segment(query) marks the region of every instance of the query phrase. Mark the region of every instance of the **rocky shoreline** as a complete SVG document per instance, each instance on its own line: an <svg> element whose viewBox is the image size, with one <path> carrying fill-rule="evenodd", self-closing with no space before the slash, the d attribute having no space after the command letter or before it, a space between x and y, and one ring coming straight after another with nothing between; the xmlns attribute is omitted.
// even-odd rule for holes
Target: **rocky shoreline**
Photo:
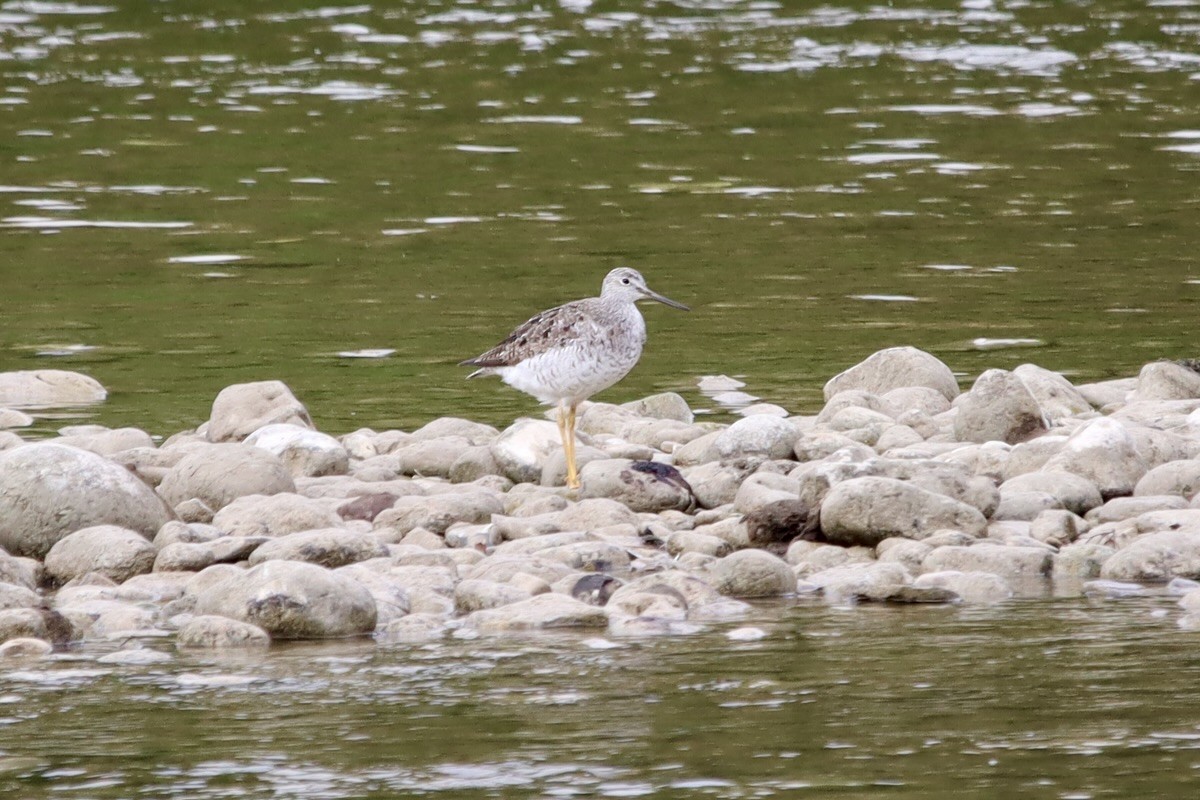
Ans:
<svg viewBox="0 0 1200 800"><path fill-rule="evenodd" d="M138 663L168 656L141 643L170 636L180 648L262 647L274 640L372 636L379 642L407 642L556 628L590 629L616 636L679 634L726 622L735 638L757 635L736 625L756 598L798 596L836 605L869 602L990 604L1045 594L1125 597L1159 584L1180 596L1179 627L1200 629L1200 392L1200 372L1172 361L1149 364L1134 378L1074 386L1062 376L1028 363L1010 372L988 369L963 393L945 363L913 347L878 352L827 382L824 408L816 416L789 416L777 406L752 407L733 425L697 421L682 396L665 393L622 405L590 403L579 415L581 490L568 491L556 425L548 419L520 419L504 431L460 418L440 418L413 432L359 430L337 438L317 431L304 405L278 380L230 386L217 395L209 422L157 444L144 430L75 426L55 439L26 443L14 430L33 421L21 411L0 408L0 493L0 658L43 658L66 646L121 641L116 658ZM104 387L75 372L0 373L0 407L90 402L104 398Z"/></svg>

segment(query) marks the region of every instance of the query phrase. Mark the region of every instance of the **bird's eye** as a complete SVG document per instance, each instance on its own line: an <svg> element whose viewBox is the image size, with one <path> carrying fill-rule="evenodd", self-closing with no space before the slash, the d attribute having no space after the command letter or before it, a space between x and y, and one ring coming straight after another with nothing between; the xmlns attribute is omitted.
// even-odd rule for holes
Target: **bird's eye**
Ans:
<svg viewBox="0 0 1200 800"><path fill-rule="evenodd" d="M624 278L620 281L625 285L629 285L631 282L629 278Z"/></svg>

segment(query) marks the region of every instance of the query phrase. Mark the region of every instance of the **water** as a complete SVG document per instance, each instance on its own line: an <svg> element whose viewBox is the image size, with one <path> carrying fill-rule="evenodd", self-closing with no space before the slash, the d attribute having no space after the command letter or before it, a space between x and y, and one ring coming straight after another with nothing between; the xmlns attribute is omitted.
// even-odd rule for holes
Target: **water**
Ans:
<svg viewBox="0 0 1200 800"><path fill-rule="evenodd" d="M466 384L456 362L484 351L536 310L595 292L606 270L626 262L693 313L646 307L651 339L640 367L601 399L622 401L669 389L723 418L721 406L696 389L701 375L737 375L746 394L811 414L825 379L885 345L914 344L938 354L968 383L980 370L1032 361L1081 381L1128 375L1153 358L1195 356L1200 194L1200 5L1194 2L798 3L772 2L306 4L301 2L12 2L0 2L0 369L65 368L91 373L111 390L107 404L41 419L36 435L74 419L142 427L162 437L204 421L216 392L234 382L280 377L303 399L324 431L418 426L445 413L506 425L535 403L495 382ZM1180 797L1200 769L1195 647L1167 599L1021 601L992 610L763 608L761 641L730 641L722 630L598 649L579 636L449 642L428 648L350 644L276 648L260 660L211 660L190 654L145 667L95 663L94 652L0 675L0 788L13 797L575 797Z"/></svg>
<svg viewBox="0 0 1200 800"><path fill-rule="evenodd" d="M660 390L679 390L700 410L722 410L695 389L702 374L740 375L749 394L803 413L817 410L824 380L881 347L908 343L934 351L968 382L984 368L1033 361L1082 381L1132 374L1152 359L1194 355L1200 109L1193 101L1200 68L1200 13L1191 2L844 4L727 2L318 5L278 0L262 3L3 3L0 15L0 273L5 287L0 335L4 369L59 367L90 372L113 392L107 405L72 416L167 435L204 421L217 390L233 382L279 377L291 385L325 430L416 426L445 413L501 424L536 410L530 400L496 384L465 384L457 361L480 353L537 310L597 291L604 272L624 262L645 271L653 287L694 307L690 316L648 307L651 342L640 368L605 398L619 402Z"/></svg>
<svg viewBox="0 0 1200 800"><path fill-rule="evenodd" d="M176 656L166 664L138 668L75 660L0 674L0 791L11 797L360 798L410 797L767 797L1028 798L1184 797L1200 766L1200 700L1185 688L1200 678L1193 640L1177 632L1171 598L1147 597L1115 601L1041 600L986 609L886 608L829 609L809 604L764 607L748 622L768 634L756 642L731 641L727 625L690 637L623 640L568 634L380 647L367 643L275 647L265 656Z"/></svg>

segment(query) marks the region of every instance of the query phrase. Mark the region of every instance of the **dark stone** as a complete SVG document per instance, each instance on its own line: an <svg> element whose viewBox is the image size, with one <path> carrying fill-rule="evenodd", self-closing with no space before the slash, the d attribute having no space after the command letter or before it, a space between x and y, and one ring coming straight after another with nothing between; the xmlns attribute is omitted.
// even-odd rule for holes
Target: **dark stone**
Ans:
<svg viewBox="0 0 1200 800"><path fill-rule="evenodd" d="M782 500L767 504L744 516L744 521L751 544L756 547L770 549L772 545L785 544L797 538L816 541L820 540L819 513L812 513L804 501L797 500Z"/></svg>
<svg viewBox="0 0 1200 800"><path fill-rule="evenodd" d="M693 489L677 468L669 464L653 461L634 461L629 465L628 470L650 476L662 482L686 492L689 499L688 511L694 509L698 503Z"/></svg>
<svg viewBox="0 0 1200 800"><path fill-rule="evenodd" d="M602 606L606 605L613 593L622 585L621 581L608 575L595 573L581 577L572 588L571 595L576 599L595 606Z"/></svg>
<svg viewBox="0 0 1200 800"><path fill-rule="evenodd" d="M360 520L372 522L379 513L392 507L398 497L390 493L383 492L355 497L338 507L337 512L343 520Z"/></svg>
<svg viewBox="0 0 1200 800"><path fill-rule="evenodd" d="M954 604L960 601L959 595L948 589L937 587L924 587L902 586L890 594L880 599L881 602L900 604ZM859 596L859 601L868 601L874 598Z"/></svg>

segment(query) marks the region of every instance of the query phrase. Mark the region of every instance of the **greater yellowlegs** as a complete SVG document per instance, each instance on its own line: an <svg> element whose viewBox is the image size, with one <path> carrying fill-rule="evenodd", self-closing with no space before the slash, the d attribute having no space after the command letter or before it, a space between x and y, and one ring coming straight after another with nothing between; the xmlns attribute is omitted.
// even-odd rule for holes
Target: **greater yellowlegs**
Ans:
<svg viewBox="0 0 1200 800"><path fill-rule="evenodd" d="M513 331L503 342L477 357L460 363L480 368L467 377L498 375L505 383L538 399L544 404L558 404L558 424L567 464L567 487L580 488L575 459L575 428L577 408L584 400L621 380L637 363L646 339L645 323L635 303L647 298L686 311L690 308L650 290L641 274L630 268L617 268L605 276L600 296L575 301L538 313Z"/></svg>

